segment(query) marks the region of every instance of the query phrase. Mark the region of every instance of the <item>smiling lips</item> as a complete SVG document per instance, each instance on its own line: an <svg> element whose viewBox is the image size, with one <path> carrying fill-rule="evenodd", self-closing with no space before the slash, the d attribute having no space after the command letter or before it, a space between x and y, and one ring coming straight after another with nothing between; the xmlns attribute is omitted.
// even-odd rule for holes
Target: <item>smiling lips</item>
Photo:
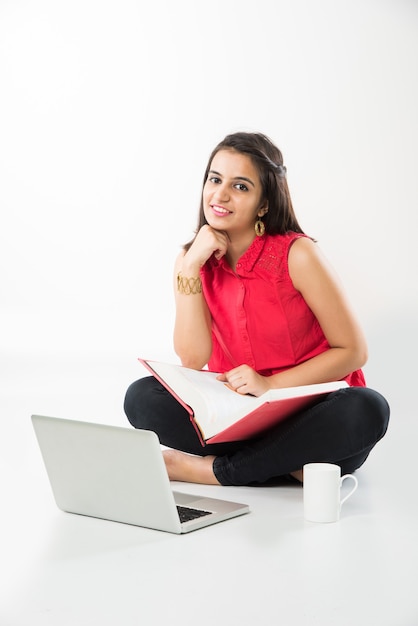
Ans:
<svg viewBox="0 0 418 626"><path fill-rule="evenodd" d="M228 210L221 206L217 205L211 205L211 208L215 215L222 217L226 216L232 213L232 212Z"/></svg>

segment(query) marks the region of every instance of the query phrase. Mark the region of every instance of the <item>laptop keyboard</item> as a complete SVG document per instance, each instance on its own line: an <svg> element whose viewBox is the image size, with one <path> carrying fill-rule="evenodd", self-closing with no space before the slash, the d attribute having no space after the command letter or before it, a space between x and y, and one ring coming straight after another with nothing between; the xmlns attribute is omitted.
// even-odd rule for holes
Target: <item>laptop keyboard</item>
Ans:
<svg viewBox="0 0 418 626"><path fill-rule="evenodd" d="M177 505L177 509L179 514L180 520L181 523L193 520L201 517L206 516L211 514L211 512L203 510L186 507Z"/></svg>

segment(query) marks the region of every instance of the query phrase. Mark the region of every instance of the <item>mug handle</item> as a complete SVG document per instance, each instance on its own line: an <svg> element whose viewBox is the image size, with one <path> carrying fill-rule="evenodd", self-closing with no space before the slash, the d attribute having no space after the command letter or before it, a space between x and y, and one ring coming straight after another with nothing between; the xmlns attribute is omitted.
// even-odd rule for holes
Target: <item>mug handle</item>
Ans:
<svg viewBox="0 0 418 626"><path fill-rule="evenodd" d="M354 485L350 492L341 500L340 505L341 507L345 501L355 492L358 486L358 481L356 477L354 475L350 474L345 474L347 475L342 476L340 480L340 488L342 485L344 480L350 478L354 481Z"/></svg>

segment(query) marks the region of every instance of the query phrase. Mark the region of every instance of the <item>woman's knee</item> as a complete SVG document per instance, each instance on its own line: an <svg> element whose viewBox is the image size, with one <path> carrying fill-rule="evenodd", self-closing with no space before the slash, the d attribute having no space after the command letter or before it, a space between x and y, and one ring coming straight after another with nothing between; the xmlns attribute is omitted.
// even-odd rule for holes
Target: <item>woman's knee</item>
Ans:
<svg viewBox="0 0 418 626"><path fill-rule="evenodd" d="M376 442L384 436L388 427L390 412L390 408L388 403L384 397L378 392L368 387L354 387L349 390L356 396L358 404L358 414L361 419L366 419L368 427L373 430L374 438Z"/></svg>
<svg viewBox="0 0 418 626"><path fill-rule="evenodd" d="M155 395L155 387L156 379L153 377L145 377L133 382L128 388L125 395L124 404L124 411L131 425L137 428L143 427L145 425L140 423L149 412L149 408L152 406Z"/></svg>
<svg viewBox="0 0 418 626"><path fill-rule="evenodd" d="M366 388L367 390L368 402L370 406L370 415L373 415L375 422L375 426L380 440L385 434L388 428L390 413L390 408L386 399L378 392L370 388Z"/></svg>

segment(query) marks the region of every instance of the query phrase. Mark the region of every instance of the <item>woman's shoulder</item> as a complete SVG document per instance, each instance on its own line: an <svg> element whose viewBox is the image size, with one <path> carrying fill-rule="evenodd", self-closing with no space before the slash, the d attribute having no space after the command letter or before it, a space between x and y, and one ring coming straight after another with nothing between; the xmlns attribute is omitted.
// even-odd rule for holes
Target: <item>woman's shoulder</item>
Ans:
<svg viewBox="0 0 418 626"><path fill-rule="evenodd" d="M307 281L312 283L314 279L323 283L328 280L336 281L337 279L334 269L319 246L316 241L308 237L303 237L294 242L289 252L288 259L288 264L289 274L295 287L299 289Z"/></svg>
<svg viewBox="0 0 418 626"><path fill-rule="evenodd" d="M267 239L280 245L289 245L295 241L299 239L312 239L304 233L293 231L288 231L281 234L270 234L266 235Z"/></svg>
<svg viewBox="0 0 418 626"><path fill-rule="evenodd" d="M291 239L289 247L289 259L303 263L309 262L312 259L321 257L322 255L321 251L317 243L313 238L306 235L301 235Z"/></svg>
<svg viewBox="0 0 418 626"><path fill-rule="evenodd" d="M292 231L289 231L283 234L267 235L265 249L267 253L273 249L274 249L282 256L287 257L290 249L294 246L295 243L300 240L310 240L309 236L305 235L304 233L300 233Z"/></svg>

